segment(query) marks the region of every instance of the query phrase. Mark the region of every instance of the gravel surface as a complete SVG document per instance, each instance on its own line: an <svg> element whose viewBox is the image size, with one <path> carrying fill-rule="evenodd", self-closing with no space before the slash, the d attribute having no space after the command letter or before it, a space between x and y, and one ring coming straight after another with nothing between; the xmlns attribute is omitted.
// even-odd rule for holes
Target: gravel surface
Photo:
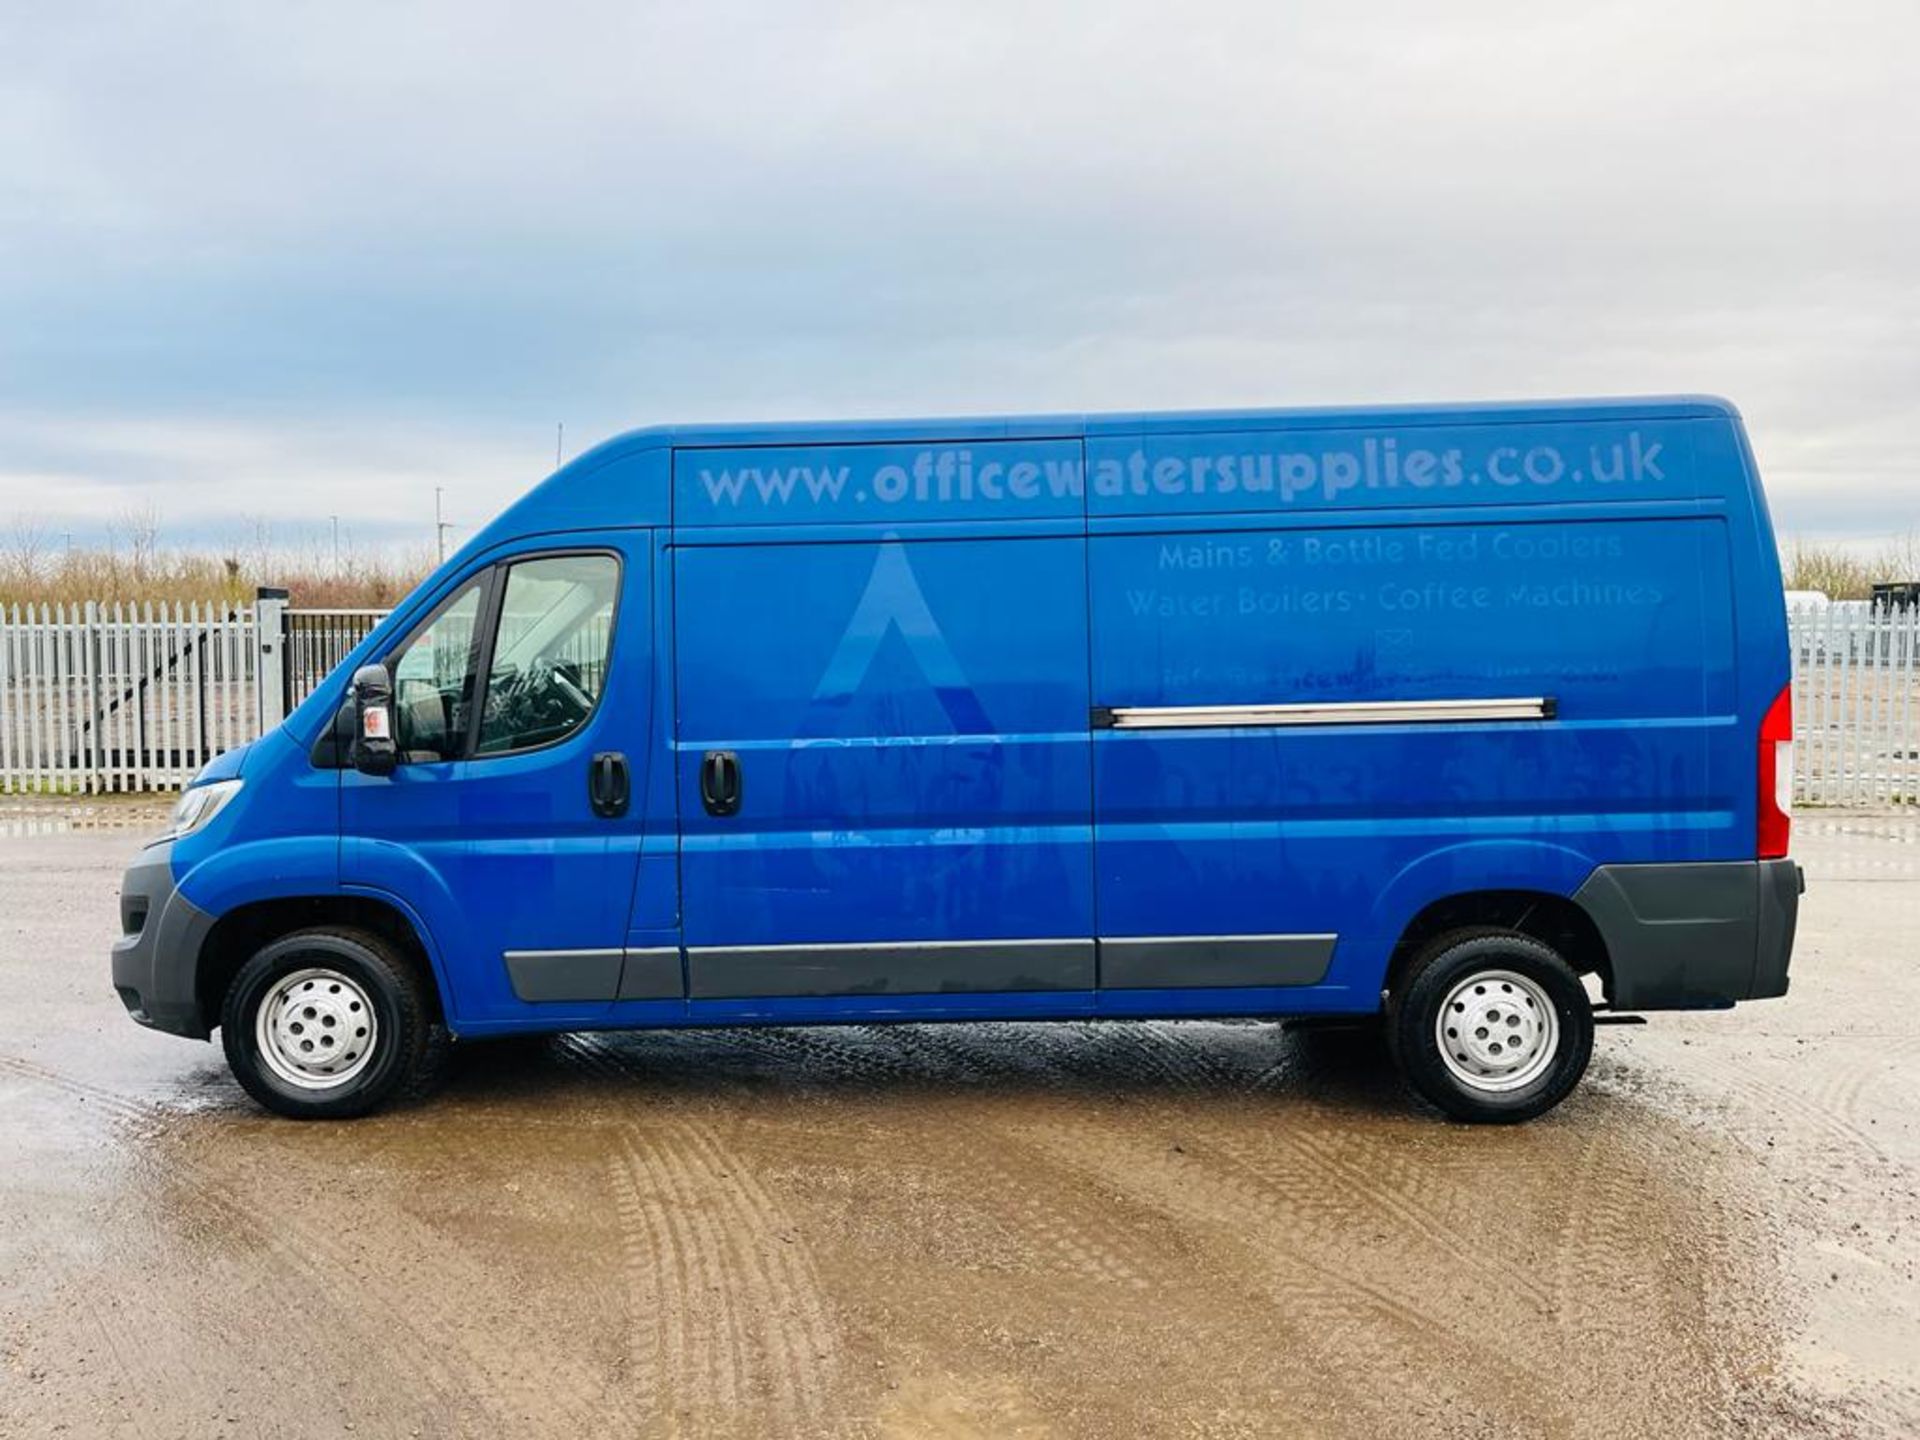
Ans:
<svg viewBox="0 0 1920 1440"><path fill-rule="evenodd" d="M447 1087L428 1101L357 1123L302 1126L264 1116L230 1082L216 1048L138 1031L106 983L118 877L151 807L13 804L0 809L0 1436L578 1436L1913 1436L1920 1420L1920 824L1889 818L1802 818L1797 849L1811 878L1789 999L1602 1031L1587 1084L1554 1115L1515 1130L1456 1127L1406 1101L1367 1038L1220 1022L919 1026L606 1035L461 1046Z"/></svg>

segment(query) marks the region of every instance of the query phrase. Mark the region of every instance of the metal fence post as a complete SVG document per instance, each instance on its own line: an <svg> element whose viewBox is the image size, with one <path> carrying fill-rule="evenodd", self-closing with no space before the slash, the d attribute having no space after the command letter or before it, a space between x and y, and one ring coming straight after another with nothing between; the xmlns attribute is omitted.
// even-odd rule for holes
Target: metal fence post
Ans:
<svg viewBox="0 0 1920 1440"><path fill-rule="evenodd" d="M257 658L255 669L256 718L259 733L264 735L285 720L286 675L285 634L285 614L290 596L284 588L260 587L257 592L254 617Z"/></svg>

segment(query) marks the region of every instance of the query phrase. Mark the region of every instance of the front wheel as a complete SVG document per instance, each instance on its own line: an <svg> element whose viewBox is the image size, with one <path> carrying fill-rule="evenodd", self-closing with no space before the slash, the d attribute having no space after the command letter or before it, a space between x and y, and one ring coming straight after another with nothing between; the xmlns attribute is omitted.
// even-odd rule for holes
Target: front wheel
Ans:
<svg viewBox="0 0 1920 1440"><path fill-rule="evenodd" d="M230 1068L244 1089L263 1106L292 1118L345 1118L375 1109L413 1081L430 1053L431 1014L423 981L415 967L377 935L352 929L316 928L285 935L262 948L238 971L222 1007L222 1040Z"/></svg>
<svg viewBox="0 0 1920 1440"><path fill-rule="evenodd" d="M1388 1039L1403 1077L1417 1093L1456 1119L1482 1123L1511 1123L1539 1116L1563 1100L1583 1077L1591 1055L1594 1029L1591 1005L1578 975L1551 947L1531 937L1508 931L1468 931L1439 937L1414 959L1388 999Z"/></svg>

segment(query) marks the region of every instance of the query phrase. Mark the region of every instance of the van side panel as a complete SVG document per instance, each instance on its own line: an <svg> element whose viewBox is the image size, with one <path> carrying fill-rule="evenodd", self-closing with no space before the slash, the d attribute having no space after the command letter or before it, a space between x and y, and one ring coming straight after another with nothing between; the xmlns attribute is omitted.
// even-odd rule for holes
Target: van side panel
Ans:
<svg viewBox="0 0 1920 1440"><path fill-rule="evenodd" d="M1599 864L1751 859L1753 741L1742 713L1734 555L1753 551L1744 477L1702 474L1688 424L1505 426L1356 434L1115 437L1089 447L1093 669L1097 891L1103 988L1234 985L1234 965L1190 963L1194 935L1239 947L1241 986L1274 986L1320 937L1332 937L1330 963L1298 981L1347 989L1361 1009L1375 1005L1390 952L1406 923L1431 901L1474 890L1523 889L1571 896ZM1103 963L1116 937L1160 939L1167 963L1138 975ZM1535 718L1472 718L1486 701L1539 706ZM1460 718L1427 720L1406 702L1464 703ZM1405 482L1410 456L1437 480L1429 487ZM1306 717L1257 713L1272 707L1330 706ZM1119 480L1144 473L1145 492Z"/></svg>
<svg viewBox="0 0 1920 1440"><path fill-rule="evenodd" d="M977 488L990 438L677 451L679 760L683 893L692 1010L768 997L753 1013L826 1016L823 1002L936 990L1033 996L1077 972L1037 947L1028 974L1012 950L941 956L922 948L851 971L835 948L906 941L1034 944L1094 932L1100 1010L1137 1014L1375 1008L1393 944L1423 905L1468 890L1537 890L1572 898L1601 868L1751 861L1755 724L1784 660L1766 586L1778 570L1738 420L1710 403L1511 411L1123 417L1091 422L1078 474L1066 442L1039 437L1014 489L1008 449ZM905 557L923 618L883 623L873 698L886 702L843 730L780 713L796 694L814 705L870 589L910 593L888 556ZM1005 787L1040 735L1053 759L1071 754L1077 699L1087 704L1094 913L1085 916L1072 883L1073 769L1038 791ZM1032 650L1032 632L1071 610L1071 585L1049 590L1047 565L1003 567L1015 545L1082 571L1090 600L1084 697L1050 688L1072 663L1069 643ZM700 810L699 763L719 747L779 785L774 816L714 820ZM998 762L883 776L871 763L891 748ZM1279 724L1218 718L1239 707L1389 708ZM1013 681L990 722L953 715L1000 666ZM1534 713L1423 718L1390 708L1420 703L1538 707ZM1187 707L1215 712L1206 723L1135 730L1124 716ZM1052 527L1071 518L1076 481L1087 537L1083 551ZM1038 861L1046 883L1007 892L1007 877ZM714 649L710 619L751 640ZM837 618L831 646L813 632L822 611ZM747 569L717 551L760 549ZM991 860L953 862L981 839ZM1047 700L1020 716L1020 690ZM766 594L791 598L770 618Z"/></svg>
<svg viewBox="0 0 1920 1440"><path fill-rule="evenodd" d="M1077 534L1033 533L1015 526L956 539L906 539L880 527L815 543L788 530L691 532L736 542L682 544L675 553L677 744L682 887L690 998L705 1002L737 997L1090 991L1094 984L1084 538ZM703 794L703 768L723 753L737 766L742 801L732 814L711 814ZM676 463L699 497L723 462L700 455ZM782 474L844 468L840 455L780 459ZM857 455L844 463L871 480L873 464L913 464Z"/></svg>
<svg viewBox="0 0 1920 1440"><path fill-rule="evenodd" d="M1741 848L1734 788L1746 775L1726 759L1737 725L1725 524L1705 518L1560 524L1391 526L1094 538L1094 693L1113 708L1540 698L1552 702L1552 719L1433 723L1385 720L1268 726L1106 730L1096 739L1095 784L1101 935L1336 935L1351 943L1402 917L1374 913L1382 895L1407 914L1455 888L1578 886L1581 870L1504 845L1497 862L1457 848L1476 841L1535 840L1578 855L1587 867L1608 861L1729 859ZM1397 893L1395 879L1437 852L1414 893ZM1372 983L1336 961L1333 983Z"/></svg>

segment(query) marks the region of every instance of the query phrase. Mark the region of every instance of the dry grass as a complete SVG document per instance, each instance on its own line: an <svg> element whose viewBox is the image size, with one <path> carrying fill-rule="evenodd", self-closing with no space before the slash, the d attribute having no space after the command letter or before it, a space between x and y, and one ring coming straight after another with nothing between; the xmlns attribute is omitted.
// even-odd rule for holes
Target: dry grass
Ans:
<svg viewBox="0 0 1920 1440"><path fill-rule="evenodd" d="M218 551L160 546L156 521L134 516L117 527L107 545L80 548L52 545L44 528L29 519L16 519L9 534L0 537L0 605L38 604L222 602L235 605L251 603L259 586L288 588L294 605L354 608L386 608L400 599L434 566L434 555L426 548L400 554L367 552L345 544L336 557L330 544L287 548L271 544L263 529L255 544Z"/></svg>
<svg viewBox="0 0 1920 1440"><path fill-rule="evenodd" d="M1874 583L1920 580L1920 532L1912 531L1883 543L1878 550L1866 556L1837 545L1794 539L1788 543L1782 558L1787 590L1818 590L1834 600L1869 598Z"/></svg>
<svg viewBox="0 0 1920 1440"><path fill-rule="evenodd" d="M0 537L0 605L141 602L251 602L260 585L287 587L295 605L352 608L385 608L400 599L434 566L434 556L427 546L401 555L370 553L346 544L336 558L329 544L287 548L271 544L263 528L253 544L218 552L160 546L157 521L150 513L123 518L108 545L75 549L53 545L45 528L30 518L15 518L9 533ZM1832 599L1867 599L1875 582L1920 580L1920 532L1910 531L1867 555L1838 545L1793 538L1785 545L1782 559L1787 589L1821 591Z"/></svg>

